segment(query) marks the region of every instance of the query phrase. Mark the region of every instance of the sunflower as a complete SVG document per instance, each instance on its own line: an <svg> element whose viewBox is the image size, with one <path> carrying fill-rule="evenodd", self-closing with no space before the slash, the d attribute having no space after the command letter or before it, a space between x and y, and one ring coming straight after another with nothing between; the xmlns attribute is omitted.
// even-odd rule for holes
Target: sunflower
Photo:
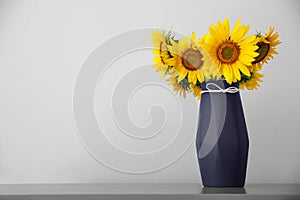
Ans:
<svg viewBox="0 0 300 200"><path fill-rule="evenodd" d="M266 63L271 59L273 59L273 54L278 54L275 47L281 43L278 39L279 35L278 32L277 32L273 34L274 30L274 26L269 29L269 32L263 36L259 33L256 35L259 40L256 45L258 46L258 49L255 51L260 54L256 57L255 56L255 61L252 62L254 71L255 70L259 70L261 69L263 64Z"/></svg>
<svg viewBox="0 0 300 200"><path fill-rule="evenodd" d="M194 32L191 37L187 36L184 40L175 41L171 39L170 41L171 45L168 46L170 52L172 56L169 60L169 65L173 66L175 71L177 72L179 81L183 80L183 79L187 78L188 82L194 84L198 81L203 82L207 73L207 67L205 63L207 56L204 51L203 47L196 40L196 36Z"/></svg>
<svg viewBox="0 0 300 200"><path fill-rule="evenodd" d="M190 92L191 91L190 84L186 78L181 80L180 82L178 79L178 74L177 76L175 72L171 77L167 79L167 82L173 86L173 89L177 95L178 91L180 95L185 98L186 96L186 92Z"/></svg>
<svg viewBox="0 0 300 200"><path fill-rule="evenodd" d="M206 66L204 71L205 77L205 81L210 80L219 80L222 76L222 75L219 70L219 69L215 64L214 60L212 58L208 53L204 47L202 52L205 56L206 57L205 62L205 66ZM205 46L205 42L206 40L207 34L203 36L198 42L200 45Z"/></svg>
<svg viewBox="0 0 300 200"><path fill-rule="evenodd" d="M259 73L256 71L252 71L250 76L251 77L243 76L239 86L240 89L244 89L245 87L249 90L258 89L259 86L260 88L260 82L263 82L262 77L263 79L264 75Z"/></svg>
<svg viewBox="0 0 300 200"><path fill-rule="evenodd" d="M154 63L153 68L155 68L157 72L161 72L161 79L168 73L169 73L172 71L168 64L168 60L171 56L167 46L169 40L171 35L170 32L167 34L166 35L159 31L157 31L152 33L153 37L151 40L151 41L154 45L154 50L151 52L156 55L154 58Z"/></svg>
<svg viewBox="0 0 300 200"><path fill-rule="evenodd" d="M205 46L210 55L219 69L221 73L229 84L241 80L241 73L247 76L251 75L248 68L259 54L255 52L259 47L255 45L258 40L255 35L244 38L251 26L240 26L241 21L239 19L230 33L230 27L228 19L226 18L223 23L217 20L217 26L211 25L209 29L210 34L206 35L205 40Z"/></svg>

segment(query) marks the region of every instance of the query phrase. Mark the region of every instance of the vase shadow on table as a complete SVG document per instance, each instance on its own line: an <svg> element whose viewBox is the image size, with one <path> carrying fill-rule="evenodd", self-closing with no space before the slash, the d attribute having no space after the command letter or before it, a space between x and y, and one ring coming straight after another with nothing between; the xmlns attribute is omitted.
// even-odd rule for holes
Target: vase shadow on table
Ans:
<svg viewBox="0 0 300 200"><path fill-rule="evenodd" d="M201 191L201 194L247 194L246 189L242 187L243 188L235 187L203 187Z"/></svg>

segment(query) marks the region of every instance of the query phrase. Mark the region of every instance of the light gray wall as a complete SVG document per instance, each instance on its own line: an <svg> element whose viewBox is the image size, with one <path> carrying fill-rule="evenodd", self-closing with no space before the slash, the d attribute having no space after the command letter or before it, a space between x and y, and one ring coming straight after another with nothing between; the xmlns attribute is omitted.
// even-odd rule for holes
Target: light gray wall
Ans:
<svg viewBox="0 0 300 200"><path fill-rule="evenodd" d="M104 134L101 140L88 136L92 141L88 145L83 136L86 132L77 134L73 112L72 98L77 76L86 59L99 46L113 36L129 30L148 27L166 27L185 34L195 31L200 35L207 33L208 25L227 16L233 24L239 17L245 24L251 24L250 33L259 30L266 32L272 24L280 34L280 39L283 43L278 48L280 54L264 68L265 77L260 90L242 93L250 140L250 152L247 181L251 182L300 183L300 139L299 106L300 98L298 86L300 69L298 64L300 40L299 17L300 1L262 1L258 0L246 1L190 1L162 1L158 0L146 1L73 1L69 0L59 1L8 1L1 0L0 6L0 183L99 182L199 182L200 180L193 141L195 134L197 115L197 102L190 96L186 100L176 97L169 91L165 81L160 81L157 73L149 67L141 67L139 72L137 66L150 64L152 58L151 51L145 48L122 56L107 69L95 92L95 114L100 122ZM112 92L117 91L123 96L133 91L116 90L117 85L132 71L130 83L140 80L156 82L151 85L143 85L139 81L137 87L141 86L128 101L128 110L130 118L140 128L149 124L166 120L164 128L158 136L145 140L129 137L112 123L110 108L117 108L118 104L110 107L110 98L114 98ZM113 55L116 50L128 47L126 42L113 40L113 45L119 44L121 48L107 49ZM100 62L102 58L96 57L100 72L105 68ZM149 132L141 132L140 136L149 136ZM153 108L149 114L148 109L155 105L162 105ZM120 98L120 104L124 101L129 99ZM135 172L139 174L125 173L124 171ZM132 34L138 38L145 33L136 35ZM180 121L184 126L180 130ZM119 123L127 118L123 117Z"/></svg>

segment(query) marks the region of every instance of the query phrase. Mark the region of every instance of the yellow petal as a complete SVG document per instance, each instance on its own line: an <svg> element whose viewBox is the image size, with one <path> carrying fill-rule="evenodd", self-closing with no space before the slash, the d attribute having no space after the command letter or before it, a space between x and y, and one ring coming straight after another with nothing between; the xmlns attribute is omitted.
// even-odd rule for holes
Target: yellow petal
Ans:
<svg viewBox="0 0 300 200"><path fill-rule="evenodd" d="M230 65L225 64L223 67L223 74L227 82L230 84L232 83L232 70Z"/></svg>
<svg viewBox="0 0 300 200"><path fill-rule="evenodd" d="M239 27L241 23L241 20L239 19L234 26L232 30L231 37L232 38L236 38L238 33Z"/></svg>
<svg viewBox="0 0 300 200"><path fill-rule="evenodd" d="M217 43L221 43L222 41L218 33L217 28L213 25L212 25L209 27L209 31L212 36L212 37Z"/></svg>
<svg viewBox="0 0 300 200"><path fill-rule="evenodd" d="M194 41L195 43L196 39L196 33L194 31L192 34L192 39L191 37L192 41Z"/></svg>
<svg viewBox="0 0 300 200"><path fill-rule="evenodd" d="M204 77L202 73L200 72L198 73L197 74L197 79L198 79L200 83L204 82Z"/></svg>
<svg viewBox="0 0 300 200"><path fill-rule="evenodd" d="M187 74L187 70L183 67L176 65L174 65L174 69L177 71L180 76L184 78Z"/></svg>
<svg viewBox="0 0 300 200"><path fill-rule="evenodd" d="M237 62L236 65L237 65L239 69L244 75L249 76L251 75L249 70L244 64L240 63Z"/></svg>
<svg viewBox="0 0 300 200"><path fill-rule="evenodd" d="M253 61L255 60L253 57L245 54L242 54L239 56L239 60L246 65L251 66Z"/></svg>
<svg viewBox="0 0 300 200"><path fill-rule="evenodd" d="M226 36L227 38L230 34L230 26L228 18L225 18L224 21L224 33Z"/></svg>
<svg viewBox="0 0 300 200"><path fill-rule="evenodd" d="M241 75L239 70L237 66L233 66L232 68L234 76L238 81L241 80Z"/></svg>
<svg viewBox="0 0 300 200"><path fill-rule="evenodd" d="M188 74L188 81L191 83L196 84L197 78L196 79L196 74L192 71L191 70Z"/></svg>

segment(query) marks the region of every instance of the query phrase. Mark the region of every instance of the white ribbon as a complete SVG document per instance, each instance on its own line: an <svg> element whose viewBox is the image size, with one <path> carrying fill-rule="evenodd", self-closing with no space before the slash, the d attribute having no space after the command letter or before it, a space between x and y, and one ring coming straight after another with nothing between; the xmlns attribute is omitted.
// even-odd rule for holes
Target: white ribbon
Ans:
<svg viewBox="0 0 300 200"><path fill-rule="evenodd" d="M205 90L201 91L201 94L206 93L234 93L239 92L239 89L236 87L229 87L225 89L222 89L221 87L214 83L209 83L206 85L206 89L208 90ZM213 86L217 88L218 89L213 89L209 88L209 86Z"/></svg>

